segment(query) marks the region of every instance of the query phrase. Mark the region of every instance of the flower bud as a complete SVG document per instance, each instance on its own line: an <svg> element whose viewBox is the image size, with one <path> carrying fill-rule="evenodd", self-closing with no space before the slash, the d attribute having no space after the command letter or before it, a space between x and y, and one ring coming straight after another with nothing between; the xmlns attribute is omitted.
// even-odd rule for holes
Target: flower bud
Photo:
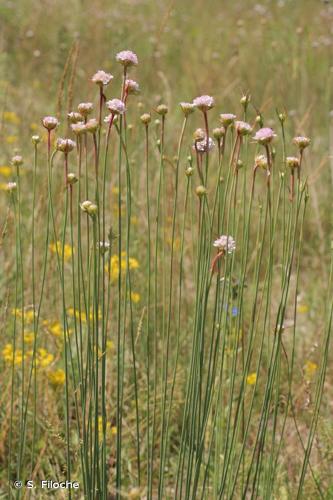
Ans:
<svg viewBox="0 0 333 500"><path fill-rule="evenodd" d="M51 116L47 116L43 118L42 123L45 128L49 131L50 131L56 128L59 124L59 122L57 118Z"/></svg>
<svg viewBox="0 0 333 500"><path fill-rule="evenodd" d="M213 129L213 137L218 140L220 140L223 136L224 138L225 132L225 128L223 127L218 127Z"/></svg>
<svg viewBox="0 0 333 500"><path fill-rule="evenodd" d="M12 192L16 190L17 189L17 185L16 182L8 182L6 186L6 190L10 192Z"/></svg>
<svg viewBox="0 0 333 500"><path fill-rule="evenodd" d="M206 138L206 134L204 130L200 128L199 128L197 129L196 129L193 135L193 140L196 141L201 141L205 139Z"/></svg>
<svg viewBox="0 0 333 500"><path fill-rule="evenodd" d="M11 162L13 166L18 167L22 165L23 164L23 160L22 156L18 155L16 155L12 157Z"/></svg>
<svg viewBox="0 0 333 500"><path fill-rule="evenodd" d="M195 107L193 103L183 102L182 103L181 101L180 106L186 118L188 116L195 111Z"/></svg>
<svg viewBox="0 0 333 500"><path fill-rule="evenodd" d="M232 124L235 120L236 119L236 115L229 113L223 113L225 114L220 114L220 120L222 124L225 128Z"/></svg>
<svg viewBox="0 0 333 500"><path fill-rule="evenodd" d="M157 106L156 111L159 115L164 116L168 113L168 107L165 105L163 104L159 104L161 105Z"/></svg>
<svg viewBox="0 0 333 500"><path fill-rule="evenodd" d="M84 102L86 103L80 103L78 106L78 110L81 115L85 117L87 117L93 110L93 103L89 102Z"/></svg>
<svg viewBox="0 0 333 500"><path fill-rule="evenodd" d="M73 185L74 184L79 181L78 180L78 179L74 173L68 173L67 178L67 184Z"/></svg>
<svg viewBox="0 0 333 500"><path fill-rule="evenodd" d="M187 167L185 171L186 176L189 177L193 175L193 169L194 171L193 167Z"/></svg>
<svg viewBox="0 0 333 500"><path fill-rule="evenodd" d="M116 55L116 58L117 62L118 62L125 67L127 67L134 66L138 64L138 60L137 55L133 52L129 50L125 50L120 52Z"/></svg>
<svg viewBox="0 0 333 500"><path fill-rule="evenodd" d="M71 128L74 134L78 136L84 134L86 131L86 126L84 122L82 120L81 122L73 123L71 124Z"/></svg>
<svg viewBox="0 0 333 500"><path fill-rule="evenodd" d="M41 139L39 138L41 137L37 135L33 135L31 139L33 144L35 145L39 144Z"/></svg>
<svg viewBox="0 0 333 500"><path fill-rule="evenodd" d="M141 121L144 125L148 126L148 125L151 121L151 117L150 113L145 113L141 115L140 119Z"/></svg>
<svg viewBox="0 0 333 500"><path fill-rule="evenodd" d="M81 209L89 215L93 217L94 216L97 214L98 209L97 205L92 202L88 200L85 201L80 204L81 208Z"/></svg>
<svg viewBox="0 0 333 500"><path fill-rule="evenodd" d="M91 133L96 133L97 129L98 131L99 126L98 121L94 118L92 118L88 120L85 125L86 130Z"/></svg>
<svg viewBox="0 0 333 500"><path fill-rule="evenodd" d="M299 158L295 157L287 157L286 160L286 165L290 168L292 169L297 168L300 166L300 162Z"/></svg>
<svg viewBox="0 0 333 500"><path fill-rule="evenodd" d="M66 154L67 154L73 150L76 145L76 143L70 139L68 139L58 138L56 144L56 149Z"/></svg>
<svg viewBox="0 0 333 500"><path fill-rule="evenodd" d="M75 124L76 123L81 122L84 120L84 116L80 113L76 112L71 112L67 114L68 119L71 124Z"/></svg>
<svg viewBox="0 0 333 500"><path fill-rule="evenodd" d="M301 151L303 150L310 145L311 141L310 138L303 136L296 136L298 137L294 137L293 142L296 146L298 146Z"/></svg>
<svg viewBox="0 0 333 500"><path fill-rule="evenodd" d="M200 197L202 197L206 195L207 193L207 189L202 185L200 185L196 187L196 194Z"/></svg>

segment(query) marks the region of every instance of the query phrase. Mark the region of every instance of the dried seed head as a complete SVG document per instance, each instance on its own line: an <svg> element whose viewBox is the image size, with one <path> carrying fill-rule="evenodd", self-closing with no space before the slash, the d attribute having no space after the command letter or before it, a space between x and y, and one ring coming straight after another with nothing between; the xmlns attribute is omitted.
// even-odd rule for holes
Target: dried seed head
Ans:
<svg viewBox="0 0 333 500"><path fill-rule="evenodd" d="M125 89L128 95L136 95L140 93L140 89L139 85L136 81L129 79L128 78L125 82Z"/></svg>
<svg viewBox="0 0 333 500"><path fill-rule="evenodd" d="M310 145L311 141L310 138L303 136L296 136L295 138L294 136L293 143L297 146L298 146L300 150L303 150Z"/></svg>
<svg viewBox="0 0 333 500"><path fill-rule="evenodd" d="M23 163L23 159L21 155L16 155L12 157L11 162L13 166L18 167L22 165Z"/></svg>
<svg viewBox="0 0 333 500"><path fill-rule="evenodd" d="M205 112L211 109L214 105L214 98L208 95L203 95L198 97L193 100L193 105L202 111Z"/></svg>
<svg viewBox="0 0 333 500"><path fill-rule="evenodd" d="M276 135L272 129L268 127L265 127L258 130L253 138L255 141L262 145L266 145L270 143L276 136Z"/></svg>
<svg viewBox="0 0 333 500"><path fill-rule="evenodd" d="M138 64L138 60L137 55L133 52L129 50L125 50L120 52L116 55L116 60L125 67L135 66Z"/></svg>
<svg viewBox="0 0 333 500"><path fill-rule="evenodd" d="M286 165L290 168L292 169L297 168L300 166L300 162L299 158L295 157L286 157Z"/></svg>
<svg viewBox="0 0 333 500"><path fill-rule="evenodd" d="M126 110L125 104L120 100L116 98L106 102L106 105L110 112L114 115L123 115Z"/></svg>
<svg viewBox="0 0 333 500"><path fill-rule="evenodd" d="M267 169L268 168L268 164L267 157L264 155L259 155L255 157L255 166L263 169Z"/></svg>
<svg viewBox="0 0 333 500"><path fill-rule="evenodd" d="M239 135L244 136L248 135L252 132L252 128L251 125L246 122L242 121L235 121L235 123L234 125L236 130Z"/></svg>
<svg viewBox="0 0 333 500"><path fill-rule="evenodd" d="M193 135L193 136L194 141L200 141L204 139L205 139L206 135L205 131L201 128L197 128L199 129L196 129Z"/></svg>
<svg viewBox="0 0 333 500"><path fill-rule="evenodd" d="M225 128L223 127L218 127L213 129L213 137L218 140L220 140L223 136L224 138L225 132Z"/></svg>
<svg viewBox="0 0 333 500"><path fill-rule="evenodd" d="M113 78L114 77L110 74L102 70L98 70L93 76L91 80L95 83L101 87L105 86L109 84Z"/></svg>
<svg viewBox="0 0 333 500"><path fill-rule="evenodd" d="M68 119L71 124L73 124L78 123L83 121L84 117L81 113L75 112L71 112L67 114Z"/></svg>
<svg viewBox="0 0 333 500"><path fill-rule="evenodd" d="M93 103L89 102L83 102L78 105L78 110L80 114L86 118L93 110Z"/></svg>
<svg viewBox="0 0 333 500"><path fill-rule="evenodd" d="M85 125L85 129L89 132L92 133L96 133L99 127L99 123L98 122L95 118L90 118Z"/></svg>
<svg viewBox="0 0 333 500"><path fill-rule="evenodd" d="M200 197L202 197L206 195L207 193L207 189L202 185L200 185L196 187L196 194Z"/></svg>
<svg viewBox="0 0 333 500"><path fill-rule="evenodd" d="M228 127L230 125L235 121L236 117L236 115L229 113L222 113L224 114L220 114L220 120L222 124L224 127Z"/></svg>
<svg viewBox="0 0 333 500"><path fill-rule="evenodd" d="M93 217L94 216L98 213L97 212L98 208L96 204L88 200L86 200L80 204L81 209L89 215Z"/></svg>
<svg viewBox="0 0 333 500"><path fill-rule="evenodd" d="M74 173L69 173L67 176L67 183L71 185L76 184L74 183L78 182L78 179Z"/></svg>
<svg viewBox="0 0 333 500"><path fill-rule="evenodd" d="M39 144L41 139L39 138L41 137L37 135L33 135L31 139L33 144L35 145Z"/></svg>
<svg viewBox="0 0 333 500"><path fill-rule="evenodd" d="M50 116L47 116L43 118L42 123L45 128L49 131L50 131L56 128L59 124L58 118Z"/></svg>
<svg viewBox="0 0 333 500"><path fill-rule="evenodd" d="M66 154L67 154L73 150L75 148L76 144L75 142L70 139L68 139L58 138L56 144L56 149Z"/></svg>
<svg viewBox="0 0 333 500"><path fill-rule="evenodd" d="M236 250L236 244L234 239L230 236L223 235L218 238L218 239L214 241L213 246L217 248L218 248L219 251L222 251L226 253L231 254Z"/></svg>
<svg viewBox="0 0 333 500"><path fill-rule="evenodd" d="M150 113L146 113L142 114L140 118L141 122L147 126L151 121L151 117Z"/></svg>
<svg viewBox="0 0 333 500"><path fill-rule="evenodd" d="M186 102L182 102L181 101L180 106L183 112L186 117L188 116L195 111L195 107L193 103Z"/></svg>
<svg viewBox="0 0 333 500"><path fill-rule="evenodd" d="M81 135L86 132L86 127L85 123L81 121L82 122L73 123L71 124L71 128L74 134L78 136Z"/></svg>
<svg viewBox="0 0 333 500"><path fill-rule="evenodd" d="M193 167L187 167L185 171L186 176L189 177L193 175Z"/></svg>
<svg viewBox="0 0 333 500"><path fill-rule="evenodd" d="M161 104L157 106L156 111L159 115L164 116L168 113L168 108L165 104Z"/></svg>

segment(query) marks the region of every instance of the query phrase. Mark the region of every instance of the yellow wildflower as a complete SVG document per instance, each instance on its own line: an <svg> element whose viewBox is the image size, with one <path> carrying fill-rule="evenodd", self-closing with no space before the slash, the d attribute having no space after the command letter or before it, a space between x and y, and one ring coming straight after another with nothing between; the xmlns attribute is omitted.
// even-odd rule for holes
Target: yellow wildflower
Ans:
<svg viewBox="0 0 333 500"><path fill-rule="evenodd" d="M305 362L304 369L304 373L307 380L311 380L314 376L318 368L318 365L315 363L309 360Z"/></svg>
<svg viewBox="0 0 333 500"><path fill-rule="evenodd" d="M37 351L36 360L36 366L38 367L44 368L48 366L53 362L54 356L45 349L40 347Z"/></svg>
<svg viewBox="0 0 333 500"><path fill-rule="evenodd" d="M53 371L50 371L48 374L48 378L51 384L55 386L62 385L65 383L65 373L63 369L57 369Z"/></svg>
<svg viewBox="0 0 333 500"><path fill-rule="evenodd" d="M5 140L7 144L13 144L17 142L18 138L18 137L13 135L9 135L5 137Z"/></svg>
<svg viewBox="0 0 333 500"><path fill-rule="evenodd" d="M257 374L256 373L252 373L248 375L246 381L248 385L254 385L256 382L257 378Z"/></svg>
<svg viewBox="0 0 333 500"><path fill-rule="evenodd" d="M34 320L34 310L32 309L26 309L28 310L24 310L24 319L25 323L31 324ZM15 315L15 313L18 318L22 318L22 309L20 308L13 308L11 312L14 317Z"/></svg>
<svg viewBox="0 0 333 500"><path fill-rule="evenodd" d="M139 293L133 292L131 294L131 299L133 303L137 303L139 302L141 298Z"/></svg>
<svg viewBox="0 0 333 500"><path fill-rule="evenodd" d="M57 249L61 259L62 255L62 243L59 241L56 242L58 243L51 243L49 246L50 251L55 254L57 253ZM64 260L67 261L69 260L72 254L72 250L70 245L66 244L64 246Z"/></svg>
<svg viewBox="0 0 333 500"><path fill-rule="evenodd" d="M34 332L26 332L24 335L24 340L26 344L32 344L34 341L35 337Z"/></svg>
<svg viewBox="0 0 333 500"><path fill-rule="evenodd" d="M5 111L3 114L3 119L5 122L10 123L14 125L19 125L20 123L20 119L16 113L14 112L9 111Z"/></svg>
<svg viewBox="0 0 333 500"><path fill-rule="evenodd" d="M12 344L6 344L2 350L2 354L3 358L6 363L11 364L14 358L14 364L19 366L22 362L23 356L22 350L18 349L15 350L15 355L14 357L14 352Z"/></svg>
<svg viewBox="0 0 333 500"><path fill-rule="evenodd" d="M0 190L7 191L7 183L0 183Z"/></svg>
<svg viewBox="0 0 333 500"><path fill-rule="evenodd" d="M30 126L31 131L35 131L39 129L39 125L36 123L31 123Z"/></svg>
<svg viewBox="0 0 333 500"><path fill-rule="evenodd" d="M12 170L10 166L2 165L4 166L0 166L0 175L1 175L7 178L11 176Z"/></svg>
<svg viewBox="0 0 333 500"><path fill-rule="evenodd" d="M117 434L116 430L117 429L115 426L111 426L111 424L110 422L106 421L106 437L107 439ZM101 441L103 437L103 421L102 416L99 416L98 419L98 425L99 437Z"/></svg>
<svg viewBox="0 0 333 500"><path fill-rule="evenodd" d="M309 308L306 304L299 304L297 307L297 312L303 314L308 312Z"/></svg>

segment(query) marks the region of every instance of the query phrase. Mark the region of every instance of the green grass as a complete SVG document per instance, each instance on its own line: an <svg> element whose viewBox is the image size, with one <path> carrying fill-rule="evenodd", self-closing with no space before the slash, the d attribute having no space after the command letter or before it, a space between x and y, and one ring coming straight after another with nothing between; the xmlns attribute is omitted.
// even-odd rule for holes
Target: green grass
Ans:
<svg viewBox="0 0 333 500"><path fill-rule="evenodd" d="M0 134L0 225L0 285L2 390L1 395L0 495L4 498L29 498L29 489L14 490L13 480L78 480L81 488L71 498L203 498L332 498L332 428L331 424L332 372L329 360L332 305L331 247L332 243L331 95L332 7L315 1L253 2L186 2L177 3L125 2L115 8L105 1L46 4L22 0L18 9L9 1L0 6L1 29ZM75 138L66 117L81 102L91 101L98 120L99 92L91 77L101 67L115 76L105 91L107 100L121 95L123 69L115 60L115 53L128 48L137 52L140 64L129 72L140 84L141 94L128 97L126 117L86 135ZM209 132L220 125L219 113L234 113L254 126L254 132L241 139L231 125L227 130L224 146L202 156L193 149L193 132L208 125L199 109L185 119L178 103L205 93L215 97L215 106L207 113ZM300 180L295 172L295 195L290 201L290 172L284 158L300 154L292 139L297 134L311 137L311 146L304 150ZM261 122L275 130L278 138L266 148L251 139ZM236 251L228 255L212 246L222 233L236 240ZM47 115L57 116L61 125L50 136L50 147L40 120ZM67 155L55 150L55 137L71 137L78 145ZM10 168L10 159L16 153L23 155L24 165ZM96 203L96 213L81 211L84 199ZM254 168L259 153L269 161L266 169ZM75 173L78 183L65 183L67 172ZM152 120L146 126L139 117L149 111ZM8 193L5 184L15 180L18 189ZM104 253L98 247L98 242L107 241L110 249ZM241 95L252 95L248 104L240 104ZM32 145L32 134L40 134L41 143ZM157 106L162 103L169 107L165 116ZM38 488L38 499L50 494Z"/></svg>

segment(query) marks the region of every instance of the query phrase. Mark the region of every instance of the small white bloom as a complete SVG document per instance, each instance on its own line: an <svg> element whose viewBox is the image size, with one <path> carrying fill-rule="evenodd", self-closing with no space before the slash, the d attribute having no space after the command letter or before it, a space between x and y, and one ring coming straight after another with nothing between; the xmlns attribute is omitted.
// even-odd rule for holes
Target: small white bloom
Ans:
<svg viewBox="0 0 333 500"><path fill-rule="evenodd" d="M133 52L129 50L125 50L120 52L116 55L116 60L121 64L126 67L136 65L138 64L138 60L137 55Z"/></svg>
<svg viewBox="0 0 333 500"><path fill-rule="evenodd" d="M215 144L212 138L210 136L208 139L208 149L207 146L207 140L205 137L203 140L199 141L196 142L193 147L195 149L200 153L205 153L210 151L214 148Z"/></svg>
<svg viewBox="0 0 333 500"><path fill-rule="evenodd" d="M235 121L235 128L238 134L243 135L248 135L252 132L252 128L251 125L246 122L242 121Z"/></svg>
<svg viewBox="0 0 333 500"><path fill-rule="evenodd" d="M50 131L51 130L55 129L59 124L58 118L50 116L47 116L43 118L42 123L45 128Z"/></svg>
<svg viewBox="0 0 333 500"><path fill-rule="evenodd" d="M113 78L113 75L109 74L102 70L99 70L93 75L92 80L92 81L100 86L105 86L109 84Z"/></svg>
<svg viewBox="0 0 333 500"><path fill-rule="evenodd" d="M118 99L113 99L106 102L106 105L110 112L115 115L121 115L125 112L126 108L124 102Z"/></svg>
<svg viewBox="0 0 333 500"><path fill-rule="evenodd" d="M127 94L137 94L140 92L140 88L138 83L136 81L129 79L128 78L125 82L125 86Z"/></svg>
<svg viewBox="0 0 333 500"><path fill-rule="evenodd" d="M203 95L198 97L193 100L193 105L202 111L205 112L211 109L214 105L214 98L208 95Z"/></svg>
<svg viewBox="0 0 333 500"><path fill-rule="evenodd" d="M214 247L218 248L218 250L231 254L236 250L236 244L234 239L231 236L221 235L213 244Z"/></svg>

